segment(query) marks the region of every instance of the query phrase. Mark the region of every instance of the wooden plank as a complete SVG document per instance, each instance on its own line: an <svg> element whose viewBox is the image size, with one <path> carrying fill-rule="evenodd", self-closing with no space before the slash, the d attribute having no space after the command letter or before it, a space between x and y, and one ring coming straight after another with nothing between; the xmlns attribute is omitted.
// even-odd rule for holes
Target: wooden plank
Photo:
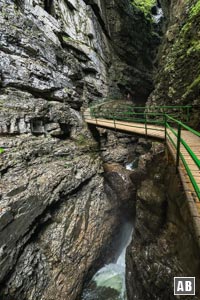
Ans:
<svg viewBox="0 0 200 300"><path fill-rule="evenodd" d="M116 121L104 119L96 119L87 117L85 120L88 123L109 128L111 128L143 135L146 135L157 138L164 139L165 133L164 127L155 125L147 124L147 133L144 123L136 123L124 121ZM181 136L196 155L200 157L200 138L195 136L187 130L181 130ZM195 191L188 175L183 164L182 160L180 160L180 165L179 170L185 191L191 195L192 199L198 199ZM198 185L200 185L200 171L184 146L185 145L181 145L180 150L186 161L187 165L188 165L193 176ZM176 148L168 137L167 144L169 149L175 160L176 160ZM168 128L167 132L175 144L177 144L177 138ZM198 206L198 210L200 213L200 202ZM177 129L174 129L176 133L177 133Z"/></svg>

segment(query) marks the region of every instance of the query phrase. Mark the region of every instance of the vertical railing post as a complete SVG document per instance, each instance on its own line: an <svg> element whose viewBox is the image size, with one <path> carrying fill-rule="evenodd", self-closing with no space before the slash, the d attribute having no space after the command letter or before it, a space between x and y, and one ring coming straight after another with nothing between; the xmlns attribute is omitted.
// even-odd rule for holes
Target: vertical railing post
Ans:
<svg viewBox="0 0 200 300"><path fill-rule="evenodd" d="M93 111L93 115L95 118L96 126L97 124L97 116L95 112L96 111Z"/></svg>
<svg viewBox="0 0 200 300"><path fill-rule="evenodd" d="M116 127L115 114L113 112L113 119L115 131L116 131Z"/></svg>
<svg viewBox="0 0 200 300"><path fill-rule="evenodd" d="M164 114L164 120L165 134L165 144L167 141L167 116L168 115Z"/></svg>
<svg viewBox="0 0 200 300"><path fill-rule="evenodd" d="M177 146L176 161L176 171L178 174L178 170L180 158L180 150L181 134L181 126L182 125L178 124L178 128L177 141Z"/></svg>
<svg viewBox="0 0 200 300"><path fill-rule="evenodd" d="M147 115L145 111L145 135L147 139Z"/></svg>
<svg viewBox="0 0 200 300"><path fill-rule="evenodd" d="M90 104L89 109L91 118L93 118L93 111L91 106Z"/></svg>

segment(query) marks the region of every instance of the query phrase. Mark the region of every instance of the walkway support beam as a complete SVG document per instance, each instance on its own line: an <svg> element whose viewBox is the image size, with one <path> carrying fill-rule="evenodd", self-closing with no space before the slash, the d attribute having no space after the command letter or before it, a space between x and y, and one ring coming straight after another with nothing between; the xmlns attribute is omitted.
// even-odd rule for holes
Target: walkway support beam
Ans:
<svg viewBox="0 0 200 300"><path fill-rule="evenodd" d="M167 141L167 116L168 115L164 114L164 119L165 133L165 144Z"/></svg>
<svg viewBox="0 0 200 300"><path fill-rule="evenodd" d="M147 139L147 114L145 114L145 135Z"/></svg>

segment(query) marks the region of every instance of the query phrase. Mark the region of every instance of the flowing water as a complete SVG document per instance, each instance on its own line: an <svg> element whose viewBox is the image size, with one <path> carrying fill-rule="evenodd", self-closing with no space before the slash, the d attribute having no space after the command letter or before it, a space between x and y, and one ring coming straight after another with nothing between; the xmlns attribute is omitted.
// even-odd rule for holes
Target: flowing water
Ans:
<svg viewBox="0 0 200 300"><path fill-rule="evenodd" d="M125 261L126 249L130 242L132 237L133 225L129 223L125 223L122 231L122 235L120 254L116 262L111 263L106 265L102 268L95 274L87 288L84 290L82 299L85 300L126 300L125 276L125 268L126 264Z"/></svg>
<svg viewBox="0 0 200 300"><path fill-rule="evenodd" d="M158 6L157 10L157 14L155 15L153 15L154 22L157 24L161 21L164 15L163 12L162 8L159 8Z"/></svg>
<svg viewBox="0 0 200 300"><path fill-rule="evenodd" d="M138 166L139 159L137 156L133 161L126 164L125 167L127 170L133 170L137 168Z"/></svg>

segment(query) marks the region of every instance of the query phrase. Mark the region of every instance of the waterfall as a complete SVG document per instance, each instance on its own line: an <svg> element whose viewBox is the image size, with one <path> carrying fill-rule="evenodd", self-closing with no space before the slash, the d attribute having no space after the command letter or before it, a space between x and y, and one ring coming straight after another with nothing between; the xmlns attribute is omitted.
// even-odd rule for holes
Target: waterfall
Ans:
<svg viewBox="0 0 200 300"><path fill-rule="evenodd" d="M158 24L162 19L164 15L163 12L162 8L158 7L157 8L157 12L154 16L153 14L153 19L156 24Z"/></svg>
<svg viewBox="0 0 200 300"><path fill-rule="evenodd" d="M130 162L125 165L125 168L128 170L133 170L137 168L138 166L138 164L139 158L137 157L135 158Z"/></svg>
<svg viewBox="0 0 200 300"><path fill-rule="evenodd" d="M115 262L106 265L97 272L92 279L92 282L95 284L92 289L87 289L83 294L83 298L81 299L88 300L92 300L96 299L101 300L126 300L125 274L125 270L126 262L125 264L126 249L131 241L133 229L133 225L129 223L125 223L123 227L121 245L120 254Z"/></svg>
<svg viewBox="0 0 200 300"><path fill-rule="evenodd" d="M121 238L119 245L120 245L116 252L119 253L118 257L115 262L106 265L99 270L97 272L93 277L88 287L83 291L82 300L127 300L126 293L125 275L126 271L126 248L130 243L132 238L133 230L133 224L129 222L124 222L121 232ZM138 158L135 158L131 163L127 163L124 167L128 170L133 170L137 167L138 163Z"/></svg>

